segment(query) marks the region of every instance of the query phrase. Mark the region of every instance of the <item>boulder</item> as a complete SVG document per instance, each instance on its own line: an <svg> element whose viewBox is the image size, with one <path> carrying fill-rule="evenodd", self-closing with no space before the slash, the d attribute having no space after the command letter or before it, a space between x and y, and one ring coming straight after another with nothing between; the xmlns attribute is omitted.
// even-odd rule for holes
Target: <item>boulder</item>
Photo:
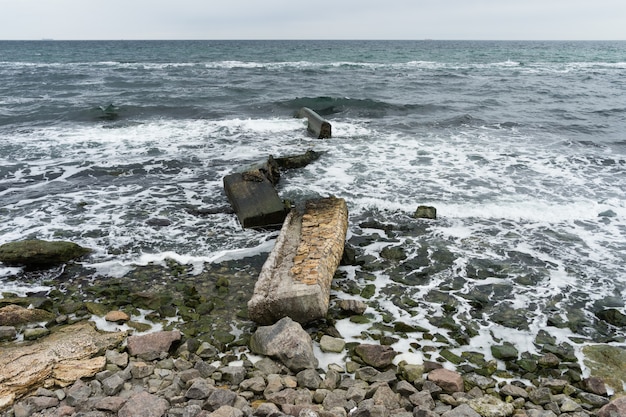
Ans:
<svg viewBox="0 0 626 417"><path fill-rule="evenodd" d="M53 266L62 264L72 260L80 258L91 252L90 250L71 242L61 241L27 240L22 241L10 242L0 246L0 262L10 266L24 266L31 269L46 268Z"/></svg>
<svg viewBox="0 0 626 417"><path fill-rule="evenodd" d="M5 346L0 347L0 410L10 405L18 398L35 390L43 385L44 381L50 380L61 386L67 386L72 378L79 378L93 375L95 369L106 362L102 359L93 359L93 361L84 361L104 354L107 349L113 348L120 344L126 336L126 332L102 333L97 331L91 322L80 322L60 329L34 343ZM67 371L70 367L72 377Z"/></svg>
<svg viewBox="0 0 626 417"><path fill-rule="evenodd" d="M17 326L30 323L43 322L49 321L55 318L55 315L47 311L38 309L29 309L16 305L7 305L7 306L0 308L0 323L4 326Z"/></svg>
<svg viewBox="0 0 626 417"><path fill-rule="evenodd" d="M250 348L255 353L276 358L292 371L296 372L310 368L317 368L318 362L313 353L313 344L311 339L307 332L302 328L300 324L287 317L285 317L273 325L259 327L256 332L252 335L250 342Z"/></svg>
<svg viewBox="0 0 626 417"><path fill-rule="evenodd" d="M626 397L620 397L603 406L597 413L598 417L626 416Z"/></svg>
<svg viewBox="0 0 626 417"><path fill-rule="evenodd" d="M251 319L261 324L271 324L284 317L289 317L296 321L303 323L325 317L329 307L331 281L342 257L347 229L348 212L345 200L333 197L307 201L303 210L292 210L286 218L274 247L263 266L255 287L253 295L248 303L248 311Z"/></svg>

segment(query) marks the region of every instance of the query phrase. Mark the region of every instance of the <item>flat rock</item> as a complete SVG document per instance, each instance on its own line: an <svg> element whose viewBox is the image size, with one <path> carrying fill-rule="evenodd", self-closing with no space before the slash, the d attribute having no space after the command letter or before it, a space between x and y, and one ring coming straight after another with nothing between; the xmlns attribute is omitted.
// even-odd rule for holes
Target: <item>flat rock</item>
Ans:
<svg viewBox="0 0 626 417"><path fill-rule="evenodd" d="M128 321L130 320L130 316L126 313L118 310L108 312L105 316L105 320L111 322L119 323L123 323Z"/></svg>
<svg viewBox="0 0 626 417"><path fill-rule="evenodd" d="M464 391L464 384L462 376L458 373L444 368L438 368L440 369L435 369L429 372L427 377L429 381L433 382L440 387L447 393L462 392Z"/></svg>
<svg viewBox="0 0 626 417"><path fill-rule="evenodd" d="M379 369L385 368L392 364L392 362L397 353L392 347L383 345L365 344L360 344L355 348L355 352L366 364Z"/></svg>
<svg viewBox="0 0 626 417"><path fill-rule="evenodd" d="M102 333L97 331L91 322L81 322L72 325L63 327L49 335L31 343L18 344L0 347L0 410L10 405L18 398L41 387L46 380L51 380L62 386L68 385L70 378L66 368L76 366L84 370L89 376L93 371L94 367L98 367L102 360L79 362L104 354L105 350L119 345L126 336L126 332Z"/></svg>
<svg viewBox="0 0 626 417"><path fill-rule="evenodd" d="M128 399L124 405L118 411L118 417L162 417L168 409L169 404L166 400L157 396L144 391L134 395Z"/></svg>

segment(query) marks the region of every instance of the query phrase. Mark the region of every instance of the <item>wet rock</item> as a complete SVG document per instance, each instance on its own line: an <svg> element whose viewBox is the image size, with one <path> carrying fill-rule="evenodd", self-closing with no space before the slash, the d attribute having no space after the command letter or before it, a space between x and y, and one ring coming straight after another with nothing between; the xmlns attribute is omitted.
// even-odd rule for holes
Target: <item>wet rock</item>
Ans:
<svg viewBox="0 0 626 417"><path fill-rule="evenodd" d="M590 405L595 408L601 407L609 403L609 400L605 397L590 393L582 392L577 395L578 399L585 403Z"/></svg>
<svg viewBox="0 0 626 417"><path fill-rule="evenodd" d="M127 340L128 353L133 356L137 356L148 361L159 358L163 352L168 353L173 343L179 341L181 338L181 333L177 330L165 331L152 333L144 335L133 336L129 336Z"/></svg>
<svg viewBox="0 0 626 417"><path fill-rule="evenodd" d="M444 368L441 368L430 371L427 376L428 380L434 383L441 388L447 393L462 392L464 389L464 384L462 376L458 373Z"/></svg>
<svg viewBox="0 0 626 417"><path fill-rule="evenodd" d="M442 417L481 417L481 415L474 410L467 404L461 404L461 405L451 410L447 411L442 414Z"/></svg>
<svg viewBox="0 0 626 417"><path fill-rule="evenodd" d="M496 359L505 360L514 360L518 358L519 353L515 347L512 344L506 343L502 345L497 345L491 346L491 351L493 355Z"/></svg>
<svg viewBox="0 0 626 417"><path fill-rule="evenodd" d="M320 340L320 349L324 352L333 352L338 353L342 352L346 344L345 340L339 338L335 338L324 334Z"/></svg>
<svg viewBox="0 0 626 417"><path fill-rule="evenodd" d="M27 240L0 244L0 261L6 265L11 266L23 266L34 269L41 268L45 268L65 263L71 260L77 259L91 252L90 250L71 242L59 241Z"/></svg>
<svg viewBox="0 0 626 417"><path fill-rule="evenodd" d="M310 337L300 324L287 317L285 317L272 326L263 326L259 327L250 340L250 346L252 351L256 353L276 358L291 370L296 372L309 368L317 368L318 362L313 352L313 344Z"/></svg>
<svg viewBox="0 0 626 417"><path fill-rule="evenodd" d="M626 382L626 350L621 347L604 344L586 346L583 348L584 358L584 363L590 370L591 375L597 377L602 378L605 382L618 393L623 391L623 387Z"/></svg>
<svg viewBox="0 0 626 417"><path fill-rule="evenodd" d="M506 403L495 397L490 395L486 395L478 398L472 399L468 402L469 406L483 417L501 417L510 416L514 411L514 407L511 403Z"/></svg>
<svg viewBox="0 0 626 417"><path fill-rule="evenodd" d="M618 327L622 327L626 326L626 316L618 310L610 308L612 309L607 309L597 312L596 316L602 320L610 324Z"/></svg>
<svg viewBox="0 0 626 417"><path fill-rule="evenodd" d="M15 339L17 335L17 331L15 327L13 326L0 326L0 342L11 340Z"/></svg>
<svg viewBox="0 0 626 417"><path fill-rule="evenodd" d="M145 391L131 396L118 412L118 417L160 417L164 415L168 408L168 402L164 399Z"/></svg>
<svg viewBox="0 0 626 417"><path fill-rule="evenodd" d="M50 333L50 330L46 328L41 327L37 327L35 328L31 328L25 329L23 333L24 339L25 340L35 340L47 335Z"/></svg>
<svg viewBox="0 0 626 417"><path fill-rule="evenodd" d="M285 169L291 169L302 168L319 159L322 153L309 149L303 154L280 157L274 158L274 160L279 167Z"/></svg>
<svg viewBox="0 0 626 417"><path fill-rule="evenodd" d="M603 379L596 377L591 377L583 379L581 384L583 388L587 391L597 395L606 396L607 392L606 385Z"/></svg>
<svg viewBox="0 0 626 417"><path fill-rule="evenodd" d="M626 397L620 397L603 406L597 413L598 417L603 417L626 416Z"/></svg>
<svg viewBox="0 0 626 417"><path fill-rule="evenodd" d="M396 353L391 346L367 344L361 344L356 347L354 351L363 361L365 363L371 366L379 369L383 369L391 365Z"/></svg>
<svg viewBox="0 0 626 417"><path fill-rule="evenodd" d="M0 308L0 322L4 326L17 326L30 323L49 321L55 318L54 314L44 310L36 309L30 309L11 304Z"/></svg>
<svg viewBox="0 0 626 417"><path fill-rule="evenodd" d="M360 315L364 313L367 308L367 304L359 300L348 299L345 299L337 301L337 305L342 311L353 314Z"/></svg>
<svg viewBox="0 0 626 417"><path fill-rule="evenodd" d="M435 219L437 218L437 211L435 207L429 206L421 205L417 207L417 208L413 215L414 218Z"/></svg>

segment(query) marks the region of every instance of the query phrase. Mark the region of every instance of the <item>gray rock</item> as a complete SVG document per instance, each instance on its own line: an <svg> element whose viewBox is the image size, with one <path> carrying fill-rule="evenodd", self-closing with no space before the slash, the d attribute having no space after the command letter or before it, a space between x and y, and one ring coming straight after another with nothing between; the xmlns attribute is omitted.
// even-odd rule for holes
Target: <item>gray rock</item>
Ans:
<svg viewBox="0 0 626 417"><path fill-rule="evenodd" d="M222 381L230 383L232 385L238 385L245 379L246 373L246 369L242 366L227 366L218 369L222 374Z"/></svg>
<svg viewBox="0 0 626 417"><path fill-rule="evenodd" d="M336 389L341 380L341 375L337 370L329 369L326 373L324 379L318 388L331 389L329 390Z"/></svg>
<svg viewBox="0 0 626 417"><path fill-rule="evenodd" d="M240 390L245 391L251 391L256 394L263 393L267 386L264 378L259 376L244 380L239 386Z"/></svg>
<svg viewBox="0 0 626 417"><path fill-rule="evenodd" d="M67 391L66 400L67 404L73 407L79 405L83 403L88 399L91 394L91 387L81 380L77 380Z"/></svg>
<svg viewBox="0 0 626 417"><path fill-rule="evenodd" d="M496 383L494 379L480 375L475 373L471 373L464 377L465 386L469 389L474 388L472 387L477 387L483 390L487 390L487 389L495 387Z"/></svg>
<svg viewBox="0 0 626 417"><path fill-rule="evenodd" d="M97 410L107 411L117 413L125 403L126 403L127 399L122 397L116 396L109 396L111 397L106 397L99 400L94 405Z"/></svg>
<svg viewBox="0 0 626 417"><path fill-rule="evenodd" d="M243 417L243 412L240 410L231 406L225 405L216 410L210 414L210 417Z"/></svg>
<svg viewBox="0 0 626 417"><path fill-rule="evenodd" d="M347 392L343 390L338 389L329 392L325 397L323 403L322 403L325 409L331 409L335 407L340 407L348 411L349 409L349 404L347 398Z"/></svg>
<svg viewBox="0 0 626 417"><path fill-rule="evenodd" d="M358 403L365 399L367 392L366 390L360 387L357 386L353 386L349 388L348 389L346 393L346 399L350 401L355 401L353 402Z"/></svg>
<svg viewBox="0 0 626 417"><path fill-rule="evenodd" d="M296 376L299 387L315 390L319 388L321 384L322 379L317 371L313 369L306 369L299 372Z"/></svg>
<svg viewBox="0 0 626 417"><path fill-rule="evenodd" d="M295 372L309 368L317 368L318 363L313 351L313 344L310 337L300 324L294 321L290 317L285 317L273 325L259 327L250 340L250 344L251 350L255 353L273 357L276 358L291 370Z"/></svg>
<svg viewBox="0 0 626 417"><path fill-rule="evenodd" d="M210 393L216 388L204 379L196 379L188 389L185 394L186 398L197 400L209 398Z"/></svg>
<svg viewBox="0 0 626 417"><path fill-rule="evenodd" d="M128 353L124 352L121 353L117 351L113 350L107 350L105 354L106 359L108 363L115 365L121 368L125 368L128 365L129 357Z"/></svg>
<svg viewBox="0 0 626 417"><path fill-rule="evenodd" d="M155 369L153 365L150 365L144 362L133 362L130 366L130 371L133 378L141 379L149 376L153 374L154 370Z"/></svg>
<svg viewBox="0 0 626 417"><path fill-rule="evenodd" d="M582 392L578 394L577 398L583 402L597 408L601 407L609 403L609 399L605 397L590 393Z"/></svg>
<svg viewBox="0 0 626 417"><path fill-rule="evenodd" d="M225 389L214 389L209 395L207 399L203 404L202 408L206 410L213 411L217 410L223 406L233 406L237 398L237 394L233 391Z"/></svg>
<svg viewBox="0 0 626 417"><path fill-rule="evenodd" d="M400 398L399 394L395 393L387 384L383 384L376 390L372 398L376 404L380 404L384 405L387 410L392 410L400 408Z"/></svg>
<svg viewBox="0 0 626 417"><path fill-rule="evenodd" d="M557 417L557 415L553 412L549 410L543 410L529 409L531 410L526 410L526 413L528 417Z"/></svg>
<svg viewBox="0 0 626 417"><path fill-rule="evenodd" d="M102 389L103 393L107 396L111 396L115 395L120 392L123 386L125 381L119 374L120 373L116 373L102 381Z"/></svg>
<svg viewBox="0 0 626 417"><path fill-rule="evenodd" d="M130 397L118 412L118 417L160 417L164 415L168 408L168 402L164 399L144 391Z"/></svg>
<svg viewBox="0 0 626 417"><path fill-rule="evenodd" d="M418 409L431 410L435 410L435 402L430 392L428 391L420 391L409 396L409 401Z"/></svg>
<svg viewBox="0 0 626 417"><path fill-rule="evenodd" d="M27 401L31 404L33 411L36 412L50 408L55 407L59 405L59 400L55 397L37 396L33 396L35 397L30 397Z"/></svg>
<svg viewBox="0 0 626 417"><path fill-rule="evenodd" d="M0 341L6 341L15 339L17 335L17 331L15 327L13 326L0 326Z"/></svg>
<svg viewBox="0 0 626 417"><path fill-rule="evenodd" d="M510 396L514 398L524 398L524 399L528 398L528 392L524 389L520 387L511 384L507 384L500 389L500 394L506 396Z"/></svg>
<svg viewBox="0 0 626 417"><path fill-rule="evenodd" d="M255 411L254 415L261 417L265 417L276 416L280 414L280 411L277 405L273 403L267 402L260 404Z"/></svg>
<svg viewBox="0 0 626 417"><path fill-rule="evenodd" d="M373 367L369 366L364 367L360 368L355 372L355 378L361 380L368 382L372 381L376 376L380 374L380 371L379 371Z"/></svg>
<svg viewBox="0 0 626 417"><path fill-rule="evenodd" d="M395 387L396 392L403 396L407 397L418 392L416 388L411 384L407 381L401 380L396 385L396 389Z"/></svg>
<svg viewBox="0 0 626 417"><path fill-rule="evenodd" d="M323 335L320 340L320 349L324 352L332 352L339 353L343 351L346 343L344 339L332 337L327 335Z"/></svg>
<svg viewBox="0 0 626 417"><path fill-rule="evenodd" d="M539 405L544 405L548 403L552 400L551 390L545 386L541 388L534 388L530 390L528 398L533 403Z"/></svg>
<svg viewBox="0 0 626 417"><path fill-rule="evenodd" d="M504 417L509 416L514 413L514 408L512 404L504 402L494 396L486 395L481 397L472 399L467 403L470 407L484 417Z"/></svg>
<svg viewBox="0 0 626 417"><path fill-rule="evenodd" d="M451 410L447 411L442 414L442 417L481 417L479 413L474 410L467 404L461 404L461 405Z"/></svg>
<svg viewBox="0 0 626 417"><path fill-rule="evenodd" d="M184 406L183 412L181 417L195 417L202 411L202 407L196 404L192 404L185 407Z"/></svg>

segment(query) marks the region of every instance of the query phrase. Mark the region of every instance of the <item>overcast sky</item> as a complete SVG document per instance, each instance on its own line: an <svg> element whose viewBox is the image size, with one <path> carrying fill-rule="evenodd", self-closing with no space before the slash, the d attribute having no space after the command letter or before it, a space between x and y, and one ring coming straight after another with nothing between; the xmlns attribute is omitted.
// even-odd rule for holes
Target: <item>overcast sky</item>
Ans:
<svg viewBox="0 0 626 417"><path fill-rule="evenodd" d="M626 40L626 0L315 0L93 0L0 0L0 39L226 39L463 39L584 40Z"/></svg>

